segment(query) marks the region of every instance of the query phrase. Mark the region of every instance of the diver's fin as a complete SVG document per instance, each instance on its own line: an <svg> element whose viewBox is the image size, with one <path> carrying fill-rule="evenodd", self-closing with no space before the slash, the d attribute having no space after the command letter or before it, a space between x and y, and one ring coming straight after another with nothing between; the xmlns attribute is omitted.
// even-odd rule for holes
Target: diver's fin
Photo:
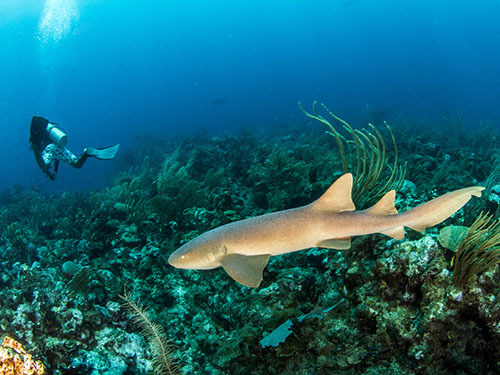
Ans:
<svg viewBox="0 0 500 375"><path fill-rule="evenodd" d="M239 254L230 254L222 258L221 262L223 269L236 281L246 286L255 288L259 286L262 280L263 270L267 264L270 256L269 254L252 256L247 256Z"/></svg>
<svg viewBox="0 0 500 375"><path fill-rule="evenodd" d="M105 160L113 159L118 151L120 144L116 144L116 145L103 148L88 148L84 149L84 153L89 156L94 157L98 159Z"/></svg>

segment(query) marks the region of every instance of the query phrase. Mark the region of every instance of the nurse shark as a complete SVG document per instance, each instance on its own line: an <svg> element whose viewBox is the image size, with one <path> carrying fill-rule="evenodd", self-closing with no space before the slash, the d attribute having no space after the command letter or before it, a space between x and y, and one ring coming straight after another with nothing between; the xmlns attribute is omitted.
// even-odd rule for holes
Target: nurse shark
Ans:
<svg viewBox="0 0 500 375"><path fill-rule="evenodd" d="M263 271L270 257L293 252L313 247L318 247L344 250L350 248L352 236L381 233L396 239L404 239L404 226L419 231L442 222L466 204L473 196L480 197L484 187L474 186L456 190L431 200L405 212L399 213L394 206L395 190L388 191L372 208L356 211L351 197L353 182L353 175L348 172L336 180L322 196L312 203L305 206L271 213L230 223L211 230L188 242L171 254L168 261L174 267L184 269L211 269L221 267L236 281L248 287L258 287L262 280Z"/></svg>

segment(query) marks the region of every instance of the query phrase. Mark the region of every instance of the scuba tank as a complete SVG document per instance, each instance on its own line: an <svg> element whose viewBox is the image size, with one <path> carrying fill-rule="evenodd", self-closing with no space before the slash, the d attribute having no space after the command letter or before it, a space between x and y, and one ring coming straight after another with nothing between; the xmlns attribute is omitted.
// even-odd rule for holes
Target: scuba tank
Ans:
<svg viewBox="0 0 500 375"><path fill-rule="evenodd" d="M64 148L66 145L68 140L68 136L59 128L56 125L49 122L47 125L46 129L49 136L52 141L58 146Z"/></svg>

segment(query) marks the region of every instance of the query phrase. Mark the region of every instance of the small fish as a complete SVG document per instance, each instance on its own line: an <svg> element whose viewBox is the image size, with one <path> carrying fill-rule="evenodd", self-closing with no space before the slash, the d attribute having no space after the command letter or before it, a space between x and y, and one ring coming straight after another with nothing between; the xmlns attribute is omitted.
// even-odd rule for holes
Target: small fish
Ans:
<svg viewBox="0 0 500 375"><path fill-rule="evenodd" d="M211 269L221 267L236 281L248 287L258 287L262 280L263 270L268 263L269 257L315 247L339 249L348 249L351 244L351 237L376 233L381 233L397 239L404 239L404 227L422 231L445 220L467 203L472 196L480 197L484 187L476 186L465 188L451 192L399 214L394 205L395 190L388 191L372 208L356 212L351 196L353 181L352 174L348 173L342 176L316 201L308 205L233 222L213 229L188 242L171 254L168 261L173 267L185 269Z"/></svg>

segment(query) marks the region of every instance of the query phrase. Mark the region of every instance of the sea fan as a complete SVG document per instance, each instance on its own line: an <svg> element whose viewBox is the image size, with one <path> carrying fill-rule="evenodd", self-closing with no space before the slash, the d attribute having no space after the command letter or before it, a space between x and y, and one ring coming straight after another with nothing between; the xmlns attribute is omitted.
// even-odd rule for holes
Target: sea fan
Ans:
<svg viewBox="0 0 500 375"><path fill-rule="evenodd" d="M142 333L147 339L151 348L153 365L155 374L160 375L180 375L180 372L178 364L174 357L172 356L173 348L170 343L163 328L158 324L153 322L149 319L147 310L141 303L132 301L130 296L125 289L123 296L119 296L124 300L123 306L133 317L133 322L141 329Z"/></svg>
<svg viewBox="0 0 500 375"><path fill-rule="evenodd" d="M494 220L492 216L485 213L481 213L470 227L468 231L458 247L454 260L453 273L453 285L465 288L468 284L473 275L478 274L500 263L500 220Z"/></svg>

